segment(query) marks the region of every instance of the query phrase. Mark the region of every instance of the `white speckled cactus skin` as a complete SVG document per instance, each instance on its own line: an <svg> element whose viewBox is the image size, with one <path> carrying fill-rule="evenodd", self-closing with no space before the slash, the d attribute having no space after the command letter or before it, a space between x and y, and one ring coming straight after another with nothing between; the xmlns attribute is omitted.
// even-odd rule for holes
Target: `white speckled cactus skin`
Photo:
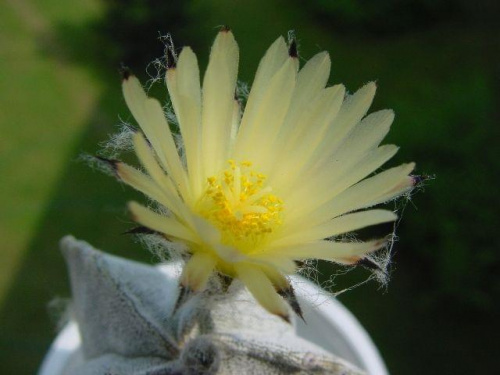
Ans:
<svg viewBox="0 0 500 375"><path fill-rule="evenodd" d="M289 324L265 311L237 281L233 283L226 294L213 293L221 286L214 285L206 292L191 298L174 312L174 305L179 294L178 280L153 267L107 255L93 248L86 243L67 236L61 242L62 251L67 261L70 276L73 297L72 312L79 327L83 346L64 371L65 375L162 375L185 374L189 375L216 374L342 374L346 375L363 374L360 370L296 335L293 325Z"/></svg>

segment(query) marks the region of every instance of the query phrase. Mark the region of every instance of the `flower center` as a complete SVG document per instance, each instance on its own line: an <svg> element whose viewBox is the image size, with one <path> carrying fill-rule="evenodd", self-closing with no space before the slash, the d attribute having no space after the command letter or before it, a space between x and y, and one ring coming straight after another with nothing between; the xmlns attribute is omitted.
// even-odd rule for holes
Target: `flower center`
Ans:
<svg viewBox="0 0 500 375"><path fill-rule="evenodd" d="M266 176L251 169L252 164L247 161L239 163L229 159L230 167L222 172L219 176L208 177L208 187L202 201L201 214L221 230L223 243L237 248L245 252L251 251L270 233L282 223L283 201L271 192L272 188L265 185Z"/></svg>

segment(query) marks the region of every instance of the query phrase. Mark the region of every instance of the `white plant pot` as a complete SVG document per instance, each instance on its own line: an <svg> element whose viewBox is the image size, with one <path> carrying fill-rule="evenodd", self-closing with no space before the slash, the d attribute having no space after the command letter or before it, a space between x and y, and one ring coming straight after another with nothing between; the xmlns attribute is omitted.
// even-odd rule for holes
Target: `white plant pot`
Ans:
<svg viewBox="0 0 500 375"><path fill-rule="evenodd" d="M307 324L297 318L296 327L297 335L310 341L366 371L369 375L388 375L387 369L376 347L366 331L350 311L336 299L329 297L327 293L311 282L301 277L296 276L291 279L307 322ZM59 334L51 346L39 370L38 375L60 375L66 366L73 361L81 361L80 338L77 324L71 320ZM175 267L164 265L160 267L164 272L173 276L175 271Z"/></svg>

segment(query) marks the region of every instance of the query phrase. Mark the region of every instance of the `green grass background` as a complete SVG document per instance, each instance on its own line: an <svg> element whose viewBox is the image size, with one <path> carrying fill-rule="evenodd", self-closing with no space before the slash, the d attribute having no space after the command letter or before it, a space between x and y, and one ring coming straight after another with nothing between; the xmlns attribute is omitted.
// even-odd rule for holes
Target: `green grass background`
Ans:
<svg viewBox="0 0 500 375"><path fill-rule="evenodd" d="M158 32L173 32L180 45L191 44L204 65L217 25L228 24L233 29L241 49L240 80L251 82L258 62L268 45L279 35L295 29L304 61L320 50L329 50L332 58L331 83L343 82L351 92L370 80L378 80L379 91L372 109L394 108L397 119L386 142L402 146L393 163L416 160L418 172L437 176L406 205L396 244L392 280L387 290L379 290L376 284L365 285L338 297L355 313L373 337L393 374L454 374L493 373L499 348L495 334L500 328L498 320L500 289L498 243L498 176L500 32L494 18L500 15L494 2L434 2L441 6L421 15L423 1L406 1L414 8L394 8L393 1L383 1L380 9L361 1L339 1L333 9L328 1L172 1L157 8L142 5L153 1L126 0L119 4L104 0L47 1L3 0L0 4L0 160L2 213L0 217L0 372L7 374L34 374L56 333L56 321L48 306L52 299L70 297L65 266L58 250L58 240L68 232L114 254L149 262L156 260L129 238L119 234L131 226L124 203L137 194L76 161L81 152L95 153L121 120L131 118L121 96L117 67L121 59L143 77L147 63L163 50L157 39ZM334 292L363 279L368 273L360 269L335 279ZM321 278L325 281L333 271L330 265L320 264ZM153 91L159 99L166 99L166 90L156 86Z"/></svg>

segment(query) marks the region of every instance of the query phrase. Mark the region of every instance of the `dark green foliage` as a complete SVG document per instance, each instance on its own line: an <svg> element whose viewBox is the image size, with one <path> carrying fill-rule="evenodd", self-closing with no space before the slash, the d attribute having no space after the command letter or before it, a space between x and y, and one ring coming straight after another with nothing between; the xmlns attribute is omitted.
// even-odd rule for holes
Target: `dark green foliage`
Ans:
<svg viewBox="0 0 500 375"><path fill-rule="evenodd" d="M384 34L391 34L418 30L425 27L434 26L440 23L454 21L462 22L466 20L477 19L488 19L490 23L495 21L490 12L498 11L500 8L494 0L477 2L450 0L384 0L380 1L364 0L317 0L305 1L301 0L301 5L315 14L318 19L340 31L357 34L369 33Z"/></svg>
<svg viewBox="0 0 500 375"><path fill-rule="evenodd" d="M185 23L185 9L188 2L180 0L104 0L105 10L103 20L96 25L97 33L106 39L108 51L108 56L114 60L122 61L131 66L141 66L163 55L162 44L158 42L158 38L170 32L178 31Z"/></svg>

